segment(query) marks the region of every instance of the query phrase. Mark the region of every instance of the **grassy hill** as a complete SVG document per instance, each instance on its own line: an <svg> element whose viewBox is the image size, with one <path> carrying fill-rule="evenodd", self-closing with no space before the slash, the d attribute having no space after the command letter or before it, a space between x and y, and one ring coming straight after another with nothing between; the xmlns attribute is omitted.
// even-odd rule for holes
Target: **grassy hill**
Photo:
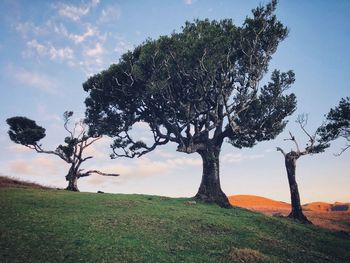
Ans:
<svg viewBox="0 0 350 263"><path fill-rule="evenodd" d="M21 188L0 188L0 262L319 262L350 262L350 237L340 232L334 232L314 226L301 225L284 218L269 217L240 208L222 209L215 205L186 203L189 199L159 197L157 196L111 194L73 193L61 190Z"/></svg>

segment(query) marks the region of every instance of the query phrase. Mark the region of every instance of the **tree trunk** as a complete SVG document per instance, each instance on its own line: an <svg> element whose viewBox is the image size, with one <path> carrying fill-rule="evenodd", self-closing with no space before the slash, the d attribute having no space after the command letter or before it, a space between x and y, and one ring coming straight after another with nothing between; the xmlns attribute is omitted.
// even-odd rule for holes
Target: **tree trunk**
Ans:
<svg viewBox="0 0 350 263"><path fill-rule="evenodd" d="M301 223L308 224L312 224L303 213L300 201L300 197L298 189L298 187L295 176L296 167L296 163L297 157L294 156L290 153L286 155L285 160L285 164L287 172L289 185L290 189L291 199L291 205L292 209L290 215L289 213L288 217L301 222Z"/></svg>
<svg viewBox="0 0 350 263"><path fill-rule="evenodd" d="M77 186L78 176L73 166L72 166L69 171L67 177L66 175L66 180L69 182L67 187L66 190L72 191L79 192L79 190Z"/></svg>
<svg viewBox="0 0 350 263"><path fill-rule="evenodd" d="M226 195L222 190L220 185L219 170L219 161L220 147L215 148L213 149L209 149L202 151L198 151L202 158L203 162L203 167L202 180L198 192L195 196L196 199L211 203L216 203L220 206L226 208L230 208L231 206Z"/></svg>

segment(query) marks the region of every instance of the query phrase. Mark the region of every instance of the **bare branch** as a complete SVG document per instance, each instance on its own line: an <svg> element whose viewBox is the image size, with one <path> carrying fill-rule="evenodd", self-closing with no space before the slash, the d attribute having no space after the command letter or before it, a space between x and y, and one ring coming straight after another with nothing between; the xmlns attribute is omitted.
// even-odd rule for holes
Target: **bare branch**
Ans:
<svg viewBox="0 0 350 263"><path fill-rule="evenodd" d="M82 173L80 172L84 170L82 169L80 169L78 173L79 178L82 177L86 177L91 175L92 174L97 174L103 176L120 176L120 174L109 173L105 173L97 170L90 170L86 172Z"/></svg>
<svg viewBox="0 0 350 263"><path fill-rule="evenodd" d="M346 150L350 148L350 144L346 145L344 148L343 147L339 153L335 154L334 155L338 157L342 155L342 153L346 151Z"/></svg>
<svg viewBox="0 0 350 263"><path fill-rule="evenodd" d="M282 148L278 147L277 146L276 150L281 152L283 155L284 156L286 156L286 154L283 150Z"/></svg>

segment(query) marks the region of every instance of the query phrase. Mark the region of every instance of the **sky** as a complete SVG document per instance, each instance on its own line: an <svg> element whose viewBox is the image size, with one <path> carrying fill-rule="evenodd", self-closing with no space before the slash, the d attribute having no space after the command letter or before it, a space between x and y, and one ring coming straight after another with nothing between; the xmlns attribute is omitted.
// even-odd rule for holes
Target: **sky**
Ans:
<svg viewBox="0 0 350 263"><path fill-rule="evenodd" d="M185 22L206 18L218 20L232 17L235 24L241 26L246 16L250 16L252 9L265 1L245 0L177 0L113 1L95 0L73 1L34 1L0 0L0 36L0 174L14 177L55 187L65 187L67 183L64 178L69 166L56 156L39 154L9 140L6 119L15 116L26 116L46 128L46 136L42 141L43 148L53 150L62 142L67 134L63 128L63 111L74 110L76 120L84 116L84 100L87 95L82 88L82 84L90 76L108 68L113 63L117 63L122 54L140 44L148 38L156 39L160 36L180 31ZM277 145L288 152L294 145L285 139L291 130L302 147L308 140L295 123L298 114L307 113L309 117L307 128L312 134L324 120L324 115L339 102L340 98L350 96L350 86L348 78L350 71L350 0L329 1L324 0L296 1L280 0L276 12L277 16L290 30L289 37L281 43L269 66L270 73L274 68L283 71L293 69L296 75L296 81L290 91L296 94L298 102L297 112L288 118L289 122L285 130L274 140L260 143L252 148L239 150L225 142L220 157L221 187L227 195L242 194L252 194L289 202L290 197L283 157L276 149ZM104 177L96 175L80 179L78 185L81 191L95 192L99 190L114 193L133 193L172 196L195 196L200 183L202 169L199 154L177 153L175 144L169 144L137 159L110 159L110 138L103 137L86 152L93 155L94 159L87 161L83 168L99 169L108 172L121 173L120 177ZM350 201L350 151L335 157L345 142L339 139L324 153L300 158L297 163L297 177L302 203L317 201ZM141 125L136 131L140 137L147 136L147 132Z"/></svg>

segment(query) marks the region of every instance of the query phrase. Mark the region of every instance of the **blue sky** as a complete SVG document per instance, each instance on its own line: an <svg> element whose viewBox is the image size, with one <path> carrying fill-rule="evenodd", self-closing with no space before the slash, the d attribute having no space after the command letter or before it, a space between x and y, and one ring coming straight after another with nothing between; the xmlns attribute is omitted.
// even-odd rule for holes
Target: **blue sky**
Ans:
<svg viewBox="0 0 350 263"><path fill-rule="evenodd" d="M72 1L30 1L0 0L2 14L0 21L0 90L0 173L63 188L66 184L64 177L68 166L55 156L41 155L10 142L7 133L6 118L20 115L34 119L47 129L47 136L43 141L43 147L53 149L65 138L62 115L65 110L73 110L78 118L83 116L85 94L81 85L89 76L107 68L112 63L117 62L121 54L141 43L148 38L153 38L180 30L185 21L200 18L218 19L232 18L237 25L241 25L245 17L250 14L250 10L263 1L230 1L181 0L155 1L106 1L100 0ZM341 97L350 96L348 76L350 72L350 2L345 0L331 1L280 1L278 5L277 16L290 30L290 35L280 46L270 65L270 70L275 68L285 71L293 68L296 74L296 81L291 90L296 93L298 100L298 111L292 116L286 130L274 141L260 143L255 148L239 150L225 144L221 156L221 177L222 187L226 194L255 194L289 202L289 190L282 155L275 150L276 145L288 150L294 145L282 140L288 136L288 130L293 131L302 146L306 139L294 123L298 113L309 113L308 129L312 131L323 122L324 114L337 104ZM80 179L79 184L81 191L98 191L129 193L142 193L173 196L193 196L197 191L201 177L201 163L199 156L177 153L173 144L162 147L150 154L135 160L123 159L109 160L108 138L104 138L88 152L96 156L84 168L98 168L102 170L121 173L119 178L107 178L96 176ZM333 154L339 151L344 141L338 140L323 154L303 157L298 162L297 177L303 202L320 201L350 201L349 151L337 158ZM145 137L143 128L139 126L138 134Z"/></svg>

